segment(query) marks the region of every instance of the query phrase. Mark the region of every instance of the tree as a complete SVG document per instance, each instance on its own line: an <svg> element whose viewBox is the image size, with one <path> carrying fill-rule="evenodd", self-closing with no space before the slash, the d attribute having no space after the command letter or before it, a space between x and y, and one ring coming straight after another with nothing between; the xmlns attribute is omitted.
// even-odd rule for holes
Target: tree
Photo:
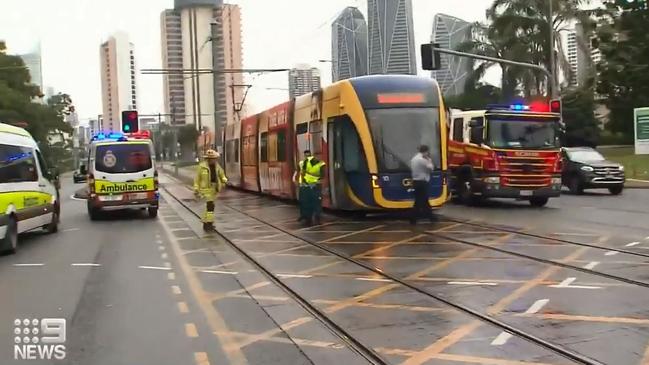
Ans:
<svg viewBox="0 0 649 365"><path fill-rule="evenodd" d="M604 102L610 111L610 122L606 125L610 132L621 133L628 139L632 139L634 134L633 119L633 108L649 106L649 49L649 34L646 29L649 22L649 11L647 2L637 1L631 2L624 0L611 0L605 2L597 32L598 46L602 56L602 61L596 66L599 72L597 88L598 93L604 97Z"/></svg>
<svg viewBox="0 0 649 365"><path fill-rule="evenodd" d="M178 137L178 142L181 146L181 158L186 161L191 159L191 154L196 148L196 143L199 133L193 124L189 124L178 128L178 132L177 139Z"/></svg>
<svg viewBox="0 0 649 365"><path fill-rule="evenodd" d="M472 85L465 88L465 92L462 94L445 98L446 104L449 108L467 110L477 110L484 109L487 104L498 104L501 100L501 90L495 86L479 83L476 85Z"/></svg>
<svg viewBox="0 0 649 365"><path fill-rule="evenodd" d="M569 91L562 96L563 104L563 121L566 126L566 131L563 143L566 146L585 146L596 147L599 141L599 128L597 119L594 112L595 104L593 89L593 81L588 82L585 86L579 89Z"/></svg>

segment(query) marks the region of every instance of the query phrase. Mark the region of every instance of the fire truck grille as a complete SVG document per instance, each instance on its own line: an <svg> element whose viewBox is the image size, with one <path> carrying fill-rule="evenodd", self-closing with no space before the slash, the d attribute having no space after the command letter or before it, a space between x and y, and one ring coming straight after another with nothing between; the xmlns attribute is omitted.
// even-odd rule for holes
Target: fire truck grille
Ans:
<svg viewBox="0 0 649 365"><path fill-rule="evenodd" d="M551 177L552 164L547 163L545 159L533 157L519 157L501 156L500 160L500 164L503 174L502 173L503 180L501 184L506 186L527 188L535 188L549 186L551 183Z"/></svg>

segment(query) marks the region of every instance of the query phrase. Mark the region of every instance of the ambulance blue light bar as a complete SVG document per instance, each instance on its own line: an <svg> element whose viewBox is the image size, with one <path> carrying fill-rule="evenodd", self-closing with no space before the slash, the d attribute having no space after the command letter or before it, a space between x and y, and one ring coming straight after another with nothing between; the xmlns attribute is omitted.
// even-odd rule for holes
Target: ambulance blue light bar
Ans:
<svg viewBox="0 0 649 365"><path fill-rule="evenodd" d="M125 136L121 133L117 132L99 132L93 136L92 141L113 140L122 141L127 140Z"/></svg>

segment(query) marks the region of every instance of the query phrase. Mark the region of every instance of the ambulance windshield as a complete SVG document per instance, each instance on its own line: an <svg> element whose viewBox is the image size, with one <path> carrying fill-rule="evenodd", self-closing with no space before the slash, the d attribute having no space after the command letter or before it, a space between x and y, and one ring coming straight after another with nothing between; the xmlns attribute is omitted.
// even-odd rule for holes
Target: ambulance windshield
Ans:
<svg viewBox="0 0 649 365"><path fill-rule="evenodd" d="M125 143L123 144L100 145L96 147L95 166L95 170L108 173L133 173L147 170L152 168L152 162L149 144L145 143Z"/></svg>

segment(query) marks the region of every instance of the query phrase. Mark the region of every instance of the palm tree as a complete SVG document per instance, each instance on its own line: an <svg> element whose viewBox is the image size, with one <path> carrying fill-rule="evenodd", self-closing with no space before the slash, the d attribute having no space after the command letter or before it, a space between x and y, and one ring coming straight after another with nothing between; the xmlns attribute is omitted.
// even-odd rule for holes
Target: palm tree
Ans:
<svg viewBox="0 0 649 365"><path fill-rule="evenodd" d="M545 66L549 70L553 69L551 59L551 51L555 54L555 65L567 78L571 78L571 72L567 58L563 50L562 32L567 31L572 23L579 22L587 35L593 28L592 10L582 10L584 6L590 4L591 0L494 0L487 13L487 17L491 22L491 27L503 34L507 34L520 42L527 49L525 61ZM546 87L543 74L532 71L525 71L520 80L527 94L532 92L539 93ZM589 47L582 38L578 43L581 48L585 50ZM551 35L554 35L554 43L550 51ZM550 1L553 9L550 15ZM558 75L554 74L555 78L558 84Z"/></svg>

